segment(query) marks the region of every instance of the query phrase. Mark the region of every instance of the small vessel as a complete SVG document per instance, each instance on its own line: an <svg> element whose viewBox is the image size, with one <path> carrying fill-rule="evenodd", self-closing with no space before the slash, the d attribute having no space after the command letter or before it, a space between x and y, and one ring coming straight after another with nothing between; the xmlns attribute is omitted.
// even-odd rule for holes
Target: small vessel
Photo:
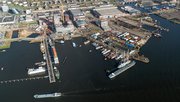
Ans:
<svg viewBox="0 0 180 102"><path fill-rule="evenodd" d="M72 42L72 46L75 47L77 47L76 43Z"/></svg>
<svg viewBox="0 0 180 102"><path fill-rule="evenodd" d="M158 33L154 33L154 36L160 38L162 37L162 35Z"/></svg>
<svg viewBox="0 0 180 102"><path fill-rule="evenodd" d="M123 57L122 56L122 55L121 54L114 59L118 60Z"/></svg>
<svg viewBox="0 0 180 102"><path fill-rule="evenodd" d="M125 71L134 66L136 63L135 61L131 61L131 62L120 68L119 68L115 71L108 75L108 76L110 79L114 78Z"/></svg>
<svg viewBox="0 0 180 102"><path fill-rule="evenodd" d="M83 43L86 45L90 43L91 42L88 40Z"/></svg>
<svg viewBox="0 0 180 102"><path fill-rule="evenodd" d="M53 98L62 96L62 93L52 93L50 94L38 94L34 95L34 98Z"/></svg>
<svg viewBox="0 0 180 102"><path fill-rule="evenodd" d="M33 76L33 75L37 75L44 74L46 70L45 71L45 67L37 67L39 68L34 69L36 68L32 68L28 69L28 75Z"/></svg>
<svg viewBox="0 0 180 102"><path fill-rule="evenodd" d="M58 80L60 78L60 74L58 69L56 68L58 67L54 67L55 75Z"/></svg>
<svg viewBox="0 0 180 102"><path fill-rule="evenodd" d="M46 60L46 56L47 55L43 54L43 59Z"/></svg>
<svg viewBox="0 0 180 102"><path fill-rule="evenodd" d="M117 68L121 68L125 66L131 62L131 60L126 60L128 61L121 62L118 66Z"/></svg>
<svg viewBox="0 0 180 102"><path fill-rule="evenodd" d="M40 49L42 53L45 53L45 47L44 43L41 43L40 45Z"/></svg>
<svg viewBox="0 0 180 102"><path fill-rule="evenodd" d="M95 47L99 46L98 45L98 44L94 42L94 43L91 44Z"/></svg>
<svg viewBox="0 0 180 102"><path fill-rule="evenodd" d="M60 40L59 42L60 44L64 44L65 43L64 40Z"/></svg>
<svg viewBox="0 0 180 102"><path fill-rule="evenodd" d="M1 71L4 70L4 67L1 67Z"/></svg>
<svg viewBox="0 0 180 102"><path fill-rule="evenodd" d="M0 52L6 52L6 50L1 50Z"/></svg>
<svg viewBox="0 0 180 102"><path fill-rule="evenodd" d="M45 64L47 63L42 61L40 62L35 63L35 65L43 66L47 65Z"/></svg>
<svg viewBox="0 0 180 102"><path fill-rule="evenodd" d="M103 55L104 55L110 52L112 50L108 50L104 52Z"/></svg>
<svg viewBox="0 0 180 102"><path fill-rule="evenodd" d="M63 61L63 64L66 62L67 58L66 56Z"/></svg>
<svg viewBox="0 0 180 102"><path fill-rule="evenodd" d="M97 49L95 50L98 50L102 48L103 48L103 46L99 46L95 48Z"/></svg>

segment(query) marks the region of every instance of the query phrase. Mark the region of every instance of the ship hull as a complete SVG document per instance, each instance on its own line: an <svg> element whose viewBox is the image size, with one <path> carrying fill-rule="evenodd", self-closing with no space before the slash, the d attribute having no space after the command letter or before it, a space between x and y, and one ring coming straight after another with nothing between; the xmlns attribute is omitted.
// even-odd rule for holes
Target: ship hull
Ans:
<svg viewBox="0 0 180 102"><path fill-rule="evenodd" d="M122 73L135 65L136 63L137 62L133 61L131 62L125 66L121 68L120 68L114 72L108 75L108 76L110 79L114 78Z"/></svg>

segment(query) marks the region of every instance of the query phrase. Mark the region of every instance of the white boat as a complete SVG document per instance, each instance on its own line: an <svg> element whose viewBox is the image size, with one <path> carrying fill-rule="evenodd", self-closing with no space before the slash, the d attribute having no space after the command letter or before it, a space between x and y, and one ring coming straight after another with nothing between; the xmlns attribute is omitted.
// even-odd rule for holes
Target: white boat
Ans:
<svg viewBox="0 0 180 102"><path fill-rule="evenodd" d="M134 66L136 63L135 61L130 61L130 63L129 63L124 66L120 68L108 75L109 78L112 79L119 75L130 68Z"/></svg>
<svg viewBox="0 0 180 102"><path fill-rule="evenodd" d="M105 49L101 52L103 53L107 51L107 49Z"/></svg>
<svg viewBox="0 0 180 102"><path fill-rule="evenodd" d="M43 54L43 59L46 60L46 56L47 55Z"/></svg>
<svg viewBox="0 0 180 102"><path fill-rule="evenodd" d="M33 68L28 69L28 75L32 76L35 75L44 74L46 70L45 69L44 67L38 67L37 69Z"/></svg>
<svg viewBox="0 0 180 102"><path fill-rule="evenodd" d="M1 52L6 52L6 50L1 50Z"/></svg>
<svg viewBox="0 0 180 102"><path fill-rule="evenodd" d="M42 61L40 62L35 63L35 65L43 66L47 65L45 64L47 63Z"/></svg>
<svg viewBox="0 0 180 102"><path fill-rule="evenodd" d="M86 45L90 43L91 42L88 40L83 43Z"/></svg>
<svg viewBox="0 0 180 102"><path fill-rule="evenodd" d="M120 59L122 55L121 54L114 59L119 60Z"/></svg>
<svg viewBox="0 0 180 102"><path fill-rule="evenodd" d="M112 50L108 50L104 52L103 55L104 55L110 52Z"/></svg>
<svg viewBox="0 0 180 102"><path fill-rule="evenodd" d="M1 71L4 70L4 67L1 67Z"/></svg>
<svg viewBox="0 0 180 102"><path fill-rule="evenodd" d="M103 48L103 46L99 46L95 48L97 49L95 50L98 50L102 48Z"/></svg>
<svg viewBox="0 0 180 102"><path fill-rule="evenodd" d="M128 51L126 54L124 51L124 56L125 56L120 63L117 68L121 68L129 64L130 62L131 64L131 60L129 60L129 56Z"/></svg>
<svg viewBox="0 0 180 102"><path fill-rule="evenodd" d="M34 95L34 98L50 98L59 97L63 95L60 93L53 93L51 94L43 94L37 95L39 94Z"/></svg>
<svg viewBox="0 0 180 102"><path fill-rule="evenodd" d="M76 43L72 42L72 46L75 47L77 47Z"/></svg>
<svg viewBox="0 0 180 102"><path fill-rule="evenodd" d="M61 39L59 43L61 44L63 44L66 43L62 40Z"/></svg>

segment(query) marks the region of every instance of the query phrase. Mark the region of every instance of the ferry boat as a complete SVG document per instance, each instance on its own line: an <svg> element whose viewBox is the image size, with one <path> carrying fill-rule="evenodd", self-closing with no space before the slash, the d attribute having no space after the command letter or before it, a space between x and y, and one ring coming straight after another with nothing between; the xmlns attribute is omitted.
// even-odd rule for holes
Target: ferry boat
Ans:
<svg viewBox="0 0 180 102"><path fill-rule="evenodd" d="M50 94L36 94L35 93L34 98L53 98L62 96L62 93L52 93Z"/></svg>
<svg viewBox="0 0 180 102"><path fill-rule="evenodd" d="M38 67L37 69L33 68L28 69L28 75L32 76L37 75L44 74L46 70L45 71L45 67Z"/></svg>

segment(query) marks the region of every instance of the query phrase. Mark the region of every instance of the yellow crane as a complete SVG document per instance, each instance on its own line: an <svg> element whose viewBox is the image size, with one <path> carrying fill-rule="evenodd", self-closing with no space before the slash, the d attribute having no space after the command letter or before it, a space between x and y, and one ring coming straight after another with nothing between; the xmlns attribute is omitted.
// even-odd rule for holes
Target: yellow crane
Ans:
<svg viewBox="0 0 180 102"><path fill-rule="evenodd" d="M64 6L62 2L61 3L60 7L61 17L62 23L64 23Z"/></svg>

